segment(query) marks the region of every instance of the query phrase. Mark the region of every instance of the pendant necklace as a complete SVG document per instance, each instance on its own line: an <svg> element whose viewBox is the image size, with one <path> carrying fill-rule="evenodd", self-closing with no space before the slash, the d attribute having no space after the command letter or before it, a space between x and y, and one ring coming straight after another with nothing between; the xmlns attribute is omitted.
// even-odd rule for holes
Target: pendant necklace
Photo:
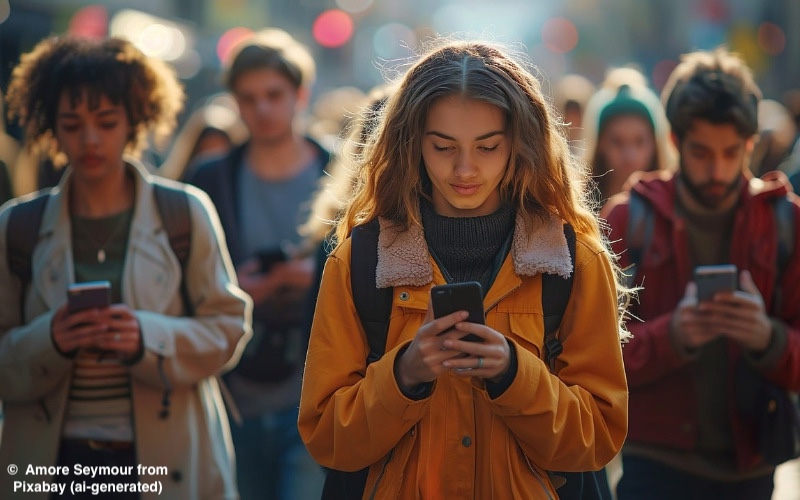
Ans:
<svg viewBox="0 0 800 500"><path fill-rule="evenodd" d="M96 258L98 263L103 264L106 260L106 255L105 248L108 244L119 231L120 227L127 225L121 222L116 224L104 241L101 245L97 245L90 231L86 233L91 241L93 247L98 247Z"/></svg>

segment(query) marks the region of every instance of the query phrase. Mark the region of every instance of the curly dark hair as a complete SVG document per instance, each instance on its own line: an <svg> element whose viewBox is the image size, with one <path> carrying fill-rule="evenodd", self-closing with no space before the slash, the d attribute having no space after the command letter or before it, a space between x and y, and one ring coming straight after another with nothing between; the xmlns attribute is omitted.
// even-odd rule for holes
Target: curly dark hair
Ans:
<svg viewBox="0 0 800 500"><path fill-rule="evenodd" d="M177 115L182 109L185 97L184 91L173 70L164 62L146 56L129 41L119 38L96 40L71 36L54 36L41 41L29 52L22 55L20 63L13 70L7 94L8 114L10 119L17 119L24 128L31 146L40 146L55 153L55 132L58 103L63 93L67 92L74 106L86 95L90 109L96 109L103 95L114 104L125 108L132 132L128 140L128 152L137 154L146 142L147 133L152 133L156 141L166 139L175 128Z"/></svg>

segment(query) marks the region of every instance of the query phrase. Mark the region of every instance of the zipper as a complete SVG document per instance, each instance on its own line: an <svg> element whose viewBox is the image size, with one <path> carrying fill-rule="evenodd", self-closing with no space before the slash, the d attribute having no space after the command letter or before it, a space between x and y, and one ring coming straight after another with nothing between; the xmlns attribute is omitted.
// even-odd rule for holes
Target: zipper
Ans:
<svg viewBox="0 0 800 500"><path fill-rule="evenodd" d="M554 500L549 491L543 479L539 473L535 469L530 462L526 454L523 451L522 454L530 471L532 472L540 484L550 500Z"/></svg>
<svg viewBox="0 0 800 500"><path fill-rule="evenodd" d="M386 460L383 465L380 473L377 479L369 498L370 500L374 500L377 492L378 487L386 472L387 467L393 456L394 452L394 448L390 451Z"/></svg>

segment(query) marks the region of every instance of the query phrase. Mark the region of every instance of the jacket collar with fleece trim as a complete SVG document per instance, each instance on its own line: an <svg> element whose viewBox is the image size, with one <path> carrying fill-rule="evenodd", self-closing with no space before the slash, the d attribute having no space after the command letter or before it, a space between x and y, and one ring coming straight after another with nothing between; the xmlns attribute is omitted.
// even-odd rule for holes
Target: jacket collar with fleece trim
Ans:
<svg viewBox="0 0 800 500"><path fill-rule="evenodd" d="M422 226L413 225L406 231L398 231L389 220L380 218L381 229L378 242L378 262L376 276L376 284L378 288L405 286L423 286L433 281L433 269ZM563 221L558 217L551 215L533 219L533 226L529 231L523 217L517 213L511 251L515 271L518 275L531 276L542 273L556 274L566 278L573 272L573 266L563 229Z"/></svg>

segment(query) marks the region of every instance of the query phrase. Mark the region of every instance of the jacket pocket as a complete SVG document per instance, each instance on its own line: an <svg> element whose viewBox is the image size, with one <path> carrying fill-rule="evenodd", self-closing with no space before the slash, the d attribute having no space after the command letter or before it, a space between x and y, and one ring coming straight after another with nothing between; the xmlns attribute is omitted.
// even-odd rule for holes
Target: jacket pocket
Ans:
<svg viewBox="0 0 800 500"><path fill-rule="evenodd" d="M542 349L544 341L544 319L542 313L512 313L508 315L509 327L509 332L508 336L517 342L524 349L541 357Z"/></svg>

